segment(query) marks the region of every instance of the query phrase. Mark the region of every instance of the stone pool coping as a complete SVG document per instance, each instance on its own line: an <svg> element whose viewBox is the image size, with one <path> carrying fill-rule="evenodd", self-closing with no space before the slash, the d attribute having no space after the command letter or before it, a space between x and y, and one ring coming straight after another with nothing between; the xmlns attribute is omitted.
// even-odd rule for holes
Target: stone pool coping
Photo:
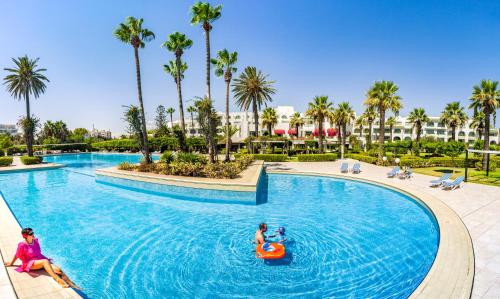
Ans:
<svg viewBox="0 0 500 299"><path fill-rule="evenodd" d="M22 239L20 236L21 227L0 191L0 251L3 262L2 262L0 273L0 298L18 298L22 299L26 298L41 299L52 298L56 299L83 298L71 288L62 288L49 276L43 271L38 271L27 273L19 273L14 269L17 267L5 267L2 263L10 260L15 252L18 244ZM7 272L7 278L2 275L3 271ZM19 259L15 264L19 266Z"/></svg>
<svg viewBox="0 0 500 299"><path fill-rule="evenodd" d="M243 170L237 178L233 179L217 179L197 177L189 177L166 175L122 170L118 170L117 167L113 167L95 170L96 175L106 176L143 182L184 187L205 189L218 190L233 191L256 192L259 178L263 169L264 161L258 160L252 163L247 169Z"/></svg>
<svg viewBox="0 0 500 299"><path fill-rule="evenodd" d="M63 164L53 163L45 163L30 165L25 165L21 163L20 158L19 156L14 156L12 165L3 167L0 167L0 174L4 173L8 173L24 171L46 170L50 169L54 169L64 167L64 165Z"/></svg>
<svg viewBox="0 0 500 299"><path fill-rule="evenodd" d="M390 182L378 180L374 178L367 179L348 175L319 172L299 171L288 169L266 169L266 172L272 174L285 174L315 176L338 178L374 184L400 192L411 197L429 209L436 219L439 227L440 236L438 250L432 266L425 278L409 298L470 298L472 293L475 266L473 245L469 232L459 216L450 208L439 199L423 192L414 190L408 190L402 185Z"/></svg>

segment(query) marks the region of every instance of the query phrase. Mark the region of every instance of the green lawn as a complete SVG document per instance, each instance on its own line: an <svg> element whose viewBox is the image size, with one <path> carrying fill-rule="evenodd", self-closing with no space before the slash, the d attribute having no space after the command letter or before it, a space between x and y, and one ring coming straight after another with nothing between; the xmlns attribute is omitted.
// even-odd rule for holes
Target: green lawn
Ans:
<svg viewBox="0 0 500 299"><path fill-rule="evenodd" d="M468 168L468 182L497 186L500 187L500 170L490 171L488 178L484 171L478 171L474 169ZM443 173L455 171L451 178L455 178L458 176L464 176L464 168L439 167L430 167L428 168L415 168L412 170L416 173L419 173L427 175L440 177Z"/></svg>

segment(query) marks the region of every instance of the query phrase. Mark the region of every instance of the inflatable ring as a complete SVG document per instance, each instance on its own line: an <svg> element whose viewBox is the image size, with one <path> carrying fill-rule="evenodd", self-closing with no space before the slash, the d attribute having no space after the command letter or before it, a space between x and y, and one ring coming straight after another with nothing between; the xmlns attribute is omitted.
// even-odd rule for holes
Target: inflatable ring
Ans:
<svg viewBox="0 0 500 299"><path fill-rule="evenodd" d="M280 259L284 257L286 253L284 244L279 243L269 243L269 247L267 247L267 250L263 248L263 244L261 244L257 245L256 250L256 256L257 258L266 259Z"/></svg>

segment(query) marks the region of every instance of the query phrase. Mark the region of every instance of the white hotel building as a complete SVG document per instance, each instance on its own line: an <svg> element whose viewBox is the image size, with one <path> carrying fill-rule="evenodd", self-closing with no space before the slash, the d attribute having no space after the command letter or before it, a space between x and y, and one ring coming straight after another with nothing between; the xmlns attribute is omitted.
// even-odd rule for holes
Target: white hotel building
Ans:
<svg viewBox="0 0 500 299"><path fill-rule="evenodd" d="M254 119L252 111L246 112L230 112L230 124L239 129L232 139L235 141L240 141L251 135L255 135L254 128ZM451 140L452 131L439 121L439 117L430 117L430 121L422 126L422 136L430 136L434 137L438 140ZM279 106L275 107L278 117L278 123L273 129L273 134L284 133L283 136L289 136L290 120L295 112L294 106ZM396 124L393 129L393 140L411 140L415 138L416 134L412 127L412 124L408 122L406 117L398 116ZM476 140L476 131L469 127L470 120L467 125L461 128L456 128L456 141L471 142ZM299 128L299 137L312 135L316 127L314 122L303 113L301 114L305 121L305 125ZM189 136L199 136L200 130L195 118L193 122L188 114L186 120L186 127ZM490 144L500 144L500 129L490 129ZM379 135L378 120L373 123L372 133L372 140L377 140ZM348 134L355 134L358 138L360 134L360 128L353 128L352 123L347 129ZM336 128L325 121L324 126L328 138L335 138L332 134L328 134L330 128ZM220 130L225 123L225 113L219 112L221 119L219 126ZM368 132L368 126L364 126L361 140L363 143ZM268 131L265 127L259 124L259 136ZM389 141L390 135L390 130L386 125L385 132L385 139ZM259 112L259 121L261 114ZM178 121L173 122L178 124Z"/></svg>

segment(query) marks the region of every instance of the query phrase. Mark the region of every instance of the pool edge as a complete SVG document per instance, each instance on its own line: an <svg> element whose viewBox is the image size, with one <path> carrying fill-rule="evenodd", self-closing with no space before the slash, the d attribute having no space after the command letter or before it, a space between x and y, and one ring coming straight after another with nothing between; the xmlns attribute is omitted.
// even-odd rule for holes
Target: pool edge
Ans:
<svg viewBox="0 0 500 299"><path fill-rule="evenodd" d="M408 298L470 298L472 293L475 266L473 245L471 237L467 228L457 213L440 200L433 196L420 191L411 190L407 190L400 185L393 185L381 181L339 174L335 174L318 172L305 172L289 170L270 170L266 169L267 174L284 174L327 177L337 178L374 184L405 194L418 202L428 209L434 216L439 228L439 237L438 250L432 266L420 284Z"/></svg>

